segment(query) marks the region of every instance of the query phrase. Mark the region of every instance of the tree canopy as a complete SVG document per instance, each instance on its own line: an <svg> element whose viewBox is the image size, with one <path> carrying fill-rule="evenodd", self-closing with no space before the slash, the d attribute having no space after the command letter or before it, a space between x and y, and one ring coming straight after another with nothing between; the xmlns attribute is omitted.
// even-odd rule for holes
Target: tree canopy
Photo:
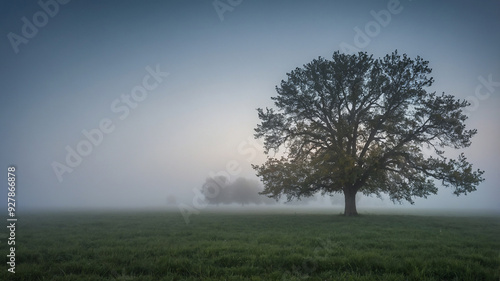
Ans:
<svg viewBox="0 0 500 281"><path fill-rule="evenodd" d="M481 170L474 170L462 152L456 159L446 158L445 148L461 149L469 147L476 130L466 128L465 122L467 118L463 110L469 103L444 93L438 94L426 90L434 81L427 61L418 56L414 59L396 52L377 59L363 51L353 55L335 52L330 61L321 57L287 74L288 79L276 87L277 96L271 98L274 102L275 108L257 109L261 122L255 129L255 138L263 138L267 161L261 165L252 165L266 188L260 193L276 199L286 194L288 200L311 196L319 191L324 194L343 193L345 197L345 215L357 215L355 200L356 193L381 195L386 192L394 202L408 201L413 204L415 197L426 197L437 192L437 184L452 188L455 195L471 193L483 179ZM279 152L281 157L270 156L269 151Z"/></svg>

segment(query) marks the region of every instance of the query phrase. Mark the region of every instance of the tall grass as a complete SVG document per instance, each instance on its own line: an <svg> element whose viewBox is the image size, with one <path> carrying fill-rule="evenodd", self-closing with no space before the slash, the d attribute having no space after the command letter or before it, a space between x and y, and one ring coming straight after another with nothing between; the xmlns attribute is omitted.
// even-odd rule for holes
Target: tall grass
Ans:
<svg viewBox="0 0 500 281"><path fill-rule="evenodd" d="M310 214L244 213L235 214L206 212L192 217L190 225L186 225L181 215L175 212L106 212L75 212L66 214L50 213L26 214L20 217L16 231L16 274L7 273L7 264L0 274L0 280L500 280L500 222L498 217L453 217L386 215L365 215L347 218L339 215ZM2 243L1 251L7 262L7 245Z"/></svg>

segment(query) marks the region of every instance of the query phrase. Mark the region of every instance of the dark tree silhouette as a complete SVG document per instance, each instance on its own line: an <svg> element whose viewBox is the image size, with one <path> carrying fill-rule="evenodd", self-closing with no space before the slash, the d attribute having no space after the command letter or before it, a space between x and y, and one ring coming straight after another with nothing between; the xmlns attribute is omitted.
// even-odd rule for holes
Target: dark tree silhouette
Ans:
<svg viewBox="0 0 500 281"><path fill-rule="evenodd" d="M331 60L319 58L286 74L289 78L276 88L278 96L272 97L276 108L257 109L261 123L257 125L255 137L264 139L265 152L284 150L281 157L269 157L266 163L253 166L265 187L263 194L276 199L285 194L288 200L310 196L321 190L322 194L342 192L345 198L345 215L357 215L355 197L357 193L381 195L386 192L394 202L408 201L413 204L413 197L426 197L437 192L436 180L446 187L452 186L456 195L471 193L483 179L481 170L474 171L463 153L456 159L445 158L444 147L460 149L470 146L472 137L476 134L476 130L467 130L464 123L467 118L462 111L470 103L456 99L451 95L429 93L424 89L434 83L428 63L419 57L412 59L396 52L379 59L362 52L352 56L335 52Z"/></svg>

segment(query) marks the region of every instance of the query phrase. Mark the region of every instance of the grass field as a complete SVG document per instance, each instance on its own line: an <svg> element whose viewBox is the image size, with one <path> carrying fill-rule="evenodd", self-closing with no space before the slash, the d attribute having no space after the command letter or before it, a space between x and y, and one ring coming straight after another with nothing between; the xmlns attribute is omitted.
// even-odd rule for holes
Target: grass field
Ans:
<svg viewBox="0 0 500 281"><path fill-rule="evenodd" d="M456 217L393 215L363 215L355 218L323 213L279 213L275 212L231 213L216 213L207 211L193 217L187 226L179 212L84 212L24 214L20 216L16 230L16 274L8 273L6 263L0 274L0 280L500 280L500 217ZM0 249L5 260L8 253L4 238Z"/></svg>

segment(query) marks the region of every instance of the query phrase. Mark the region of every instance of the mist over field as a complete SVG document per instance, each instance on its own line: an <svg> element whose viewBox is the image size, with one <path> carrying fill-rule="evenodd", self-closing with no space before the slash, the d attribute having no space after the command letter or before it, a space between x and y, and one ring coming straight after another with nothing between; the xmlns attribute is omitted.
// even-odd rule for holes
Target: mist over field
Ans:
<svg viewBox="0 0 500 281"><path fill-rule="evenodd" d="M318 197L285 204L282 198L278 203L255 193L264 189L251 166L265 161L261 140L254 140L253 131L259 121L256 109L271 106L276 87L288 72L320 56L330 59L335 50L348 53L364 50L378 58L396 50L413 57L421 56L430 62L435 82L431 90L451 94L471 102L467 125L479 130L466 154L475 168L485 169L485 181L467 196L456 197L450 189L441 188L436 196L415 199L415 204L394 204L387 198L358 196L358 211L387 207L396 210L478 210L500 211L500 176L497 172L500 157L499 140L500 42L498 32L500 21L498 1L449 1L434 3L423 1L359 1L355 2L311 1L123 1L5 1L0 4L2 39L0 43L2 83L0 159L4 170L11 165L16 166L18 211L45 209L132 209L192 208L200 212L213 208L276 208L280 206L292 208L341 208L344 195ZM227 177L228 186L217 200L201 200L200 190L209 178ZM0 192L0 201L7 202L6 192ZM7 175L3 172L0 181L7 183ZM451 150L450 157L459 153Z"/></svg>
<svg viewBox="0 0 500 281"><path fill-rule="evenodd" d="M0 280L351 280L500 280L500 145L500 0L452 1L372 0L347 1L181 0L115 1L79 0L0 1L0 186L0 254L3 258Z"/></svg>

